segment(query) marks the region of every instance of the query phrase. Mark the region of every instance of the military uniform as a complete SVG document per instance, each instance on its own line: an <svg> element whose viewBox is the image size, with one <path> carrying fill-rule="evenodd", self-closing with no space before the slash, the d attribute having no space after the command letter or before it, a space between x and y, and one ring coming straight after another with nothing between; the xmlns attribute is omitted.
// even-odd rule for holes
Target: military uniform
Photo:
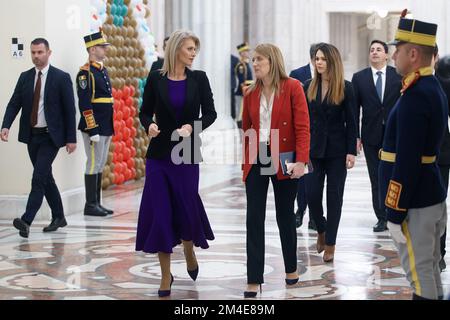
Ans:
<svg viewBox="0 0 450 320"><path fill-rule="evenodd" d="M114 133L113 118L113 107L112 86L106 69L102 63L91 61L81 67L77 75L77 90L79 101L79 108L81 117L78 128L82 133L87 159L85 174L86 200L85 215L102 216L113 213L112 211L104 208L100 205L101 192L102 172L107 160L111 138ZM109 45L104 38L102 33L101 32L85 37L86 48L89 48L96 45ZM99 135L99 141L95 142L90 138Z"/></svg>
<svg viewBox="0 0 450 320"><path fill-rule="evenodd" d="M240 58L232 67L236 81L236 85L234 90L235 100L235 106L237 109L235 113L237 121L242 121L243 96L242 88L252 83L253 76L251 71L250 64ZM247 43L243 43L237 47L239 53L250 50L250 49Z"/></svg>
<svg viewBox="0 0 450 320"><path fill-rule="evenodd" d="M447 99L437 80L432 74L432 67L425 67L404 76L402 94L391 112L387 121L382 149L379 154L381 160L379 168L380 200L384 205L389 223L401 224L402 232L406 239L406 244L394 242L397 246L402 266L414 291L414 298L436 299L443 294L438 264L440 259L440 237L446 225L446 192L442 182L436 160L445 131L448 114ZM425 46L435 46L436 25L404 18L400 21L394 44L400 45L402 41Z"/></svg>

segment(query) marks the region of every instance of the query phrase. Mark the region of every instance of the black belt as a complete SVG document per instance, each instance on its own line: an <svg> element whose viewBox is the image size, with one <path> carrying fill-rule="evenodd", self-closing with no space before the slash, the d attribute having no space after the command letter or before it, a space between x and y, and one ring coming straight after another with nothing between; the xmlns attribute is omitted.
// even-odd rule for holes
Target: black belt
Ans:
<svg viewBox="0 0 450 320"><path fill-rule="evenodd" d="M34 128L36 127L32 128L31 127L31 132L33 135L44 134L49 132L48 127Z"/></svg>

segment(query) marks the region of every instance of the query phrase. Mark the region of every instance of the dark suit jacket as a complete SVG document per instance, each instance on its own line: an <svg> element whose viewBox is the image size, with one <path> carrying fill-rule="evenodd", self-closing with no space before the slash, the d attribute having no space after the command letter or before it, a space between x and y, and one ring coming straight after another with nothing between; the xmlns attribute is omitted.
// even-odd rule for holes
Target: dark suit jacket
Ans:
<svg viewBox="0 0 450 320"><path fill-rule="evenodd" d="M164 61L164 59L159 57L158 56L157 61L153 62L151 68L150 72L162 69Z"/></svg>
<svg viewBox="0 0 450 320"><path fill-rule="evenodd" d="M448 125L447 125L442 143L438 160L438 164L442 166L450 166L450 134L449 130ZM450 84L449 80L442 79L441 77L437 76L436 76L444 91L446 95L449 102L448 104L449 110L449 116L450 114Z"/></svg>
<svg viewBox="0 0 450 320"><path fill-rule="evenodd" d="M400 96L401 84L401 76L397 74L395 68L387 65L386 74L386 82L383 103L379 99L374 82L371 67L364 69L354 74L352 79L353 89L355 94L356 106L356 119L358 130L358 137L361 137L363 144L374 146L381 146L383 137L383 127L382 122L386 123L390 112ZM362 126L360 134L360 112L362 106Z"/></svg>
<svg viewBox="0 0 450 320"><path fill-rule="evenodd" d="M235 67L239 62L239 58L234 55L231 55L231 61L230 59L231 67L231 73L230 77L231 81L231 90L233 95L236 90L237 82L237 80L235 72Z"/></svg>
<svg viewBox="0 0 450 320"><path fill-rule="evenodd" d="M310 68L310 64L308 64L292 71L291 72L289 76L298 80L304 85L305 84L307 80L312 79L311 71Z"/></svg>
<svg viewBox="0 0 450 320"><path fill-rule="evenodd" d="M200 151L201 141L199 135L201 131L210 126L217 119L217 114L215 110L213 96L208 79L205 72L201 71L192 71L186 68L187 81L186 98L181 121L177 121L174 109L170 102L168 88L168 80L167 76L162 76L159 71L151 72L148 77L143 96L143 104L139 115L141 123L147 132L151 123L156 123L161 131L157 137L151 139L150 144L148 148L146 157L153 159L161 159L170 154L173 148L179 141L171 141L171 137L173 132L185 124L190 124L194 130L190 138L191 148L191 163L197 163L201 161L201 156ZM153 119L154 114L156 122ZM200 124L199 128L196 127Z"/></svg>
<svg viewBox="0 0 450 320"><path fill-rule="evenodd" d="M319 85L319 89L315 100L310 102L307 98L310 117L311 137L311 145L310 158L323 158L336 157L349 154L356 155L356 148L357 130L354 113L355 108L354 103L354 96L351 83L345 80L345 97L339 106L330 104L325 99L321 104L321 85ZM312 80L308 80L304 87L306 95Z"/></svg>
<svg viewBox="0 0 450 320"><path fill-rule="evenodd" d="M60 147L64 146L68 143L76 143L75 103L72 82L69 74L52 66L50 66L47 76L44 93L44 110L50 136L55 146ZM31 137L31 127L30 122L34 89L35 67L21 74L17 83L13 94L7 106L3 121L2 128L10 128L18 113L22 109L20 120L19 137L19 141L28 144Z"/></svg>

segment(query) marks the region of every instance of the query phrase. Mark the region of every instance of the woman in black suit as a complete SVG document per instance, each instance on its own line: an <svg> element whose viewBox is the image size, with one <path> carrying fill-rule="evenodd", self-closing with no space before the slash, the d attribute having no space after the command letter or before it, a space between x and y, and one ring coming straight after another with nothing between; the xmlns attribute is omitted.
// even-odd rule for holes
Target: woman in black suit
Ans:
<svg viewBox="0 0 450 320"><path fill-rule="evenodd" d="M344 189L347 171L354 166L356 152L357 132L354 114L355 106L353 91L350 82L344 80L343 66L339 51L332 44L320 43L316 49L315 58L315 77L305 85L310 115L311 141L310 157L314 171L311 176L311 184L307 189L308 204L318 230L317 247L318 254L325 250L323 258L325 262L333 262L337 234L341 213ZM325 176L327 177L327 220L323 215L322 201Z"/></svg>
<svg viewBox="0 0 450 320"><path fill-rule="evenodd" d="M162 70L150 72L144 91L140 119L141 123L151 138L147 153L146 178L139 214L136 242L136 250L148 253L158 253L162 275L161 284L157 294L161 297L170 296L173 277L170 271L170 256L174 246L183 243L188 275L195 281L199 272L199 268L193 248L194 245L205 249L209 247L206 240L213 240L214 236L198 192L199 184L200 139L199 135L202 130L210 126L215 120L217 116L214 106L213 97L207 76L203 71L191 71L190 68L200 46L200 41L194 34L188 31L179 30L174 32L168 41Z"/></svg>

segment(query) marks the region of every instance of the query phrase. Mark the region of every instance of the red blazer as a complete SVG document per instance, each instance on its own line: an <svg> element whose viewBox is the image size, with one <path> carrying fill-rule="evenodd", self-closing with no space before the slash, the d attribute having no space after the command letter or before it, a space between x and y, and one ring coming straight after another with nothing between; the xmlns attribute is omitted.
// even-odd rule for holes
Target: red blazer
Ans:
<svg viewBox="0 0 450 320"><path fill-rule="evenodd" d="M296 151L296 162L309 163L310 139L310 125L309 116L306 98L302 87L299 81L291 78L281 81L279 95L275 95L273 104L271 122L271 129L279 129L278 139L276 139L276 134L271 134L271 155L273 163L278 164L277 176L278 180L289 179L289 176L283 176L279 161L279 152ZM245 181L249 173L252 166L256 161L259 145L260 97L261 91L258 86L251 92L247 92L244 97L242 123L242 127L244 131L243 152L243 180ZM256 135L253 134L253 139L248 137L252 136L251 132L256 132ZM255 131L247 131L252 128Z"/></svg>

